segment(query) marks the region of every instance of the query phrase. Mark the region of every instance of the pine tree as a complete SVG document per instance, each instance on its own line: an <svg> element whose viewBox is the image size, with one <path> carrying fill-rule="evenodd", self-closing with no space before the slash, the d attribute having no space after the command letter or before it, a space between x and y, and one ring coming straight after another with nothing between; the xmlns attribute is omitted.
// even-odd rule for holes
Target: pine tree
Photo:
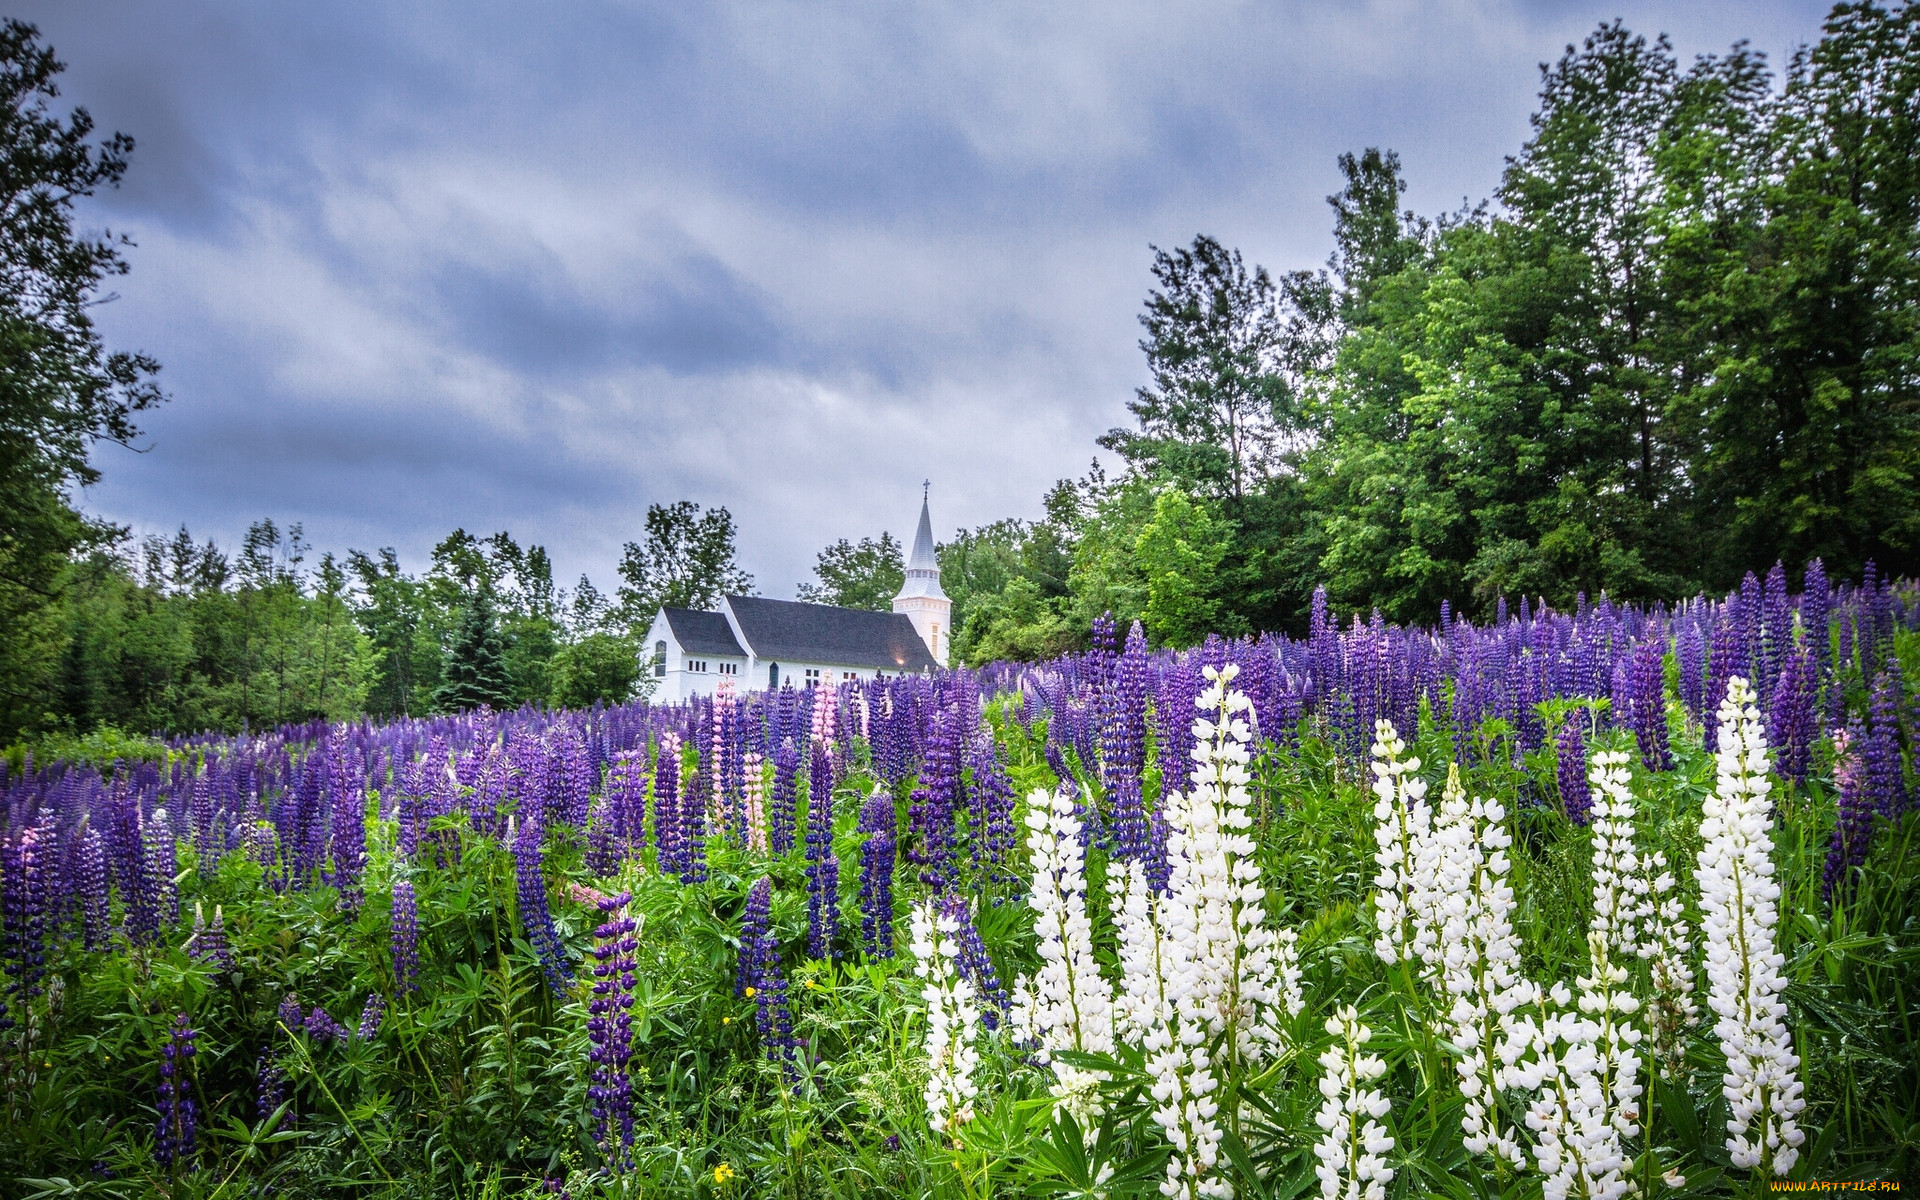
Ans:
<svg viewBox="0 0 1920 1200"><path fill-rule="evenodd" d="M510 685L504 661L503 647L491 607L483 593L476 592L462 608L459 622L448 650L441 684L434 691L435 704L441 711L456 712L486 706L498 709L510 707Z"/></svg>

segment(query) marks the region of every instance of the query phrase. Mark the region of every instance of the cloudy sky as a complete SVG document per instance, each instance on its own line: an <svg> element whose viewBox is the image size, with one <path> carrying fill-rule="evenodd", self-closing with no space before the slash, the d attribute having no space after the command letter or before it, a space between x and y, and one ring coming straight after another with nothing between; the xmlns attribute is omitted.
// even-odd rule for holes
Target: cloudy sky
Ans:
<svg viewBox="0 0 1920 1200"><path fill-rule="evenodd" d="M252 519L301 520L316 548L395 546L411 568L453 526L546 544L564 584L586 571L604 588L649 503L688 498L734 512L745 564L765 594L789 597L824 542L911 527L921 479L930 477L939 529L1036 513L1052 480L1081 473L1143 374L1135 316L1150 282L1148 244L1175 246L1207 231L1277 271L1324 261L1338 152L1378 144L1401 152L1416 208L1431 212L1485 197L1526 133L1540 62L1616 15L1692 57L1746 38L1778 63L1816 33L1825 5L1809 3L1128 3L488 4L57 0L10 7L39 26L69 65L65 96L139 142L128 183L83 216L136 238L132 272L99 315L112 345L157 355L172 403L147 421L143 453L107 448L86 507L146 532L180 525L230 543Z"/></svg>

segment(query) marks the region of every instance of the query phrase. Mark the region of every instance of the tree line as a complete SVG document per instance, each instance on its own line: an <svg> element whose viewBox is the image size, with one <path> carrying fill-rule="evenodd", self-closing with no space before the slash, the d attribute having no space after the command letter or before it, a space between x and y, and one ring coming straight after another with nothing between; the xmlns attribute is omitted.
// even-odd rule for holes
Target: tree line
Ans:
<svg viewBox="0 0 1920 1200"><path fill-rule="evenodd" d="M1154 255L1142 317L1145 381L1128 405L1133 422L1098 439L1117 465L1055 484L1038 516L958 531L937 548L963 660L1042 659L1081 644L1093 616L1140 619L1157 645L1303 625L1316 586L1338 610L1409 621L1493 611L1503 597L1661 599L1729 588L1747 571L1820 557L1835 577L1916 572L1920 534L1920 8L1845 3L1779 76L1747 45L1682 64L1668 43L1611 22L1546 66L1531 129L1487 202L1432 216L1410 211L1398 155L1380 147L1340 156L1327 265L1275 275L1210 235ZM415 576L388 550L309 559L300 528L260 521L230 553L181 533L139 541L76 510L71 490L96 478L92 447L135 437L137 415L162 400L150 357L105 348L87 312L125 266L123 237L76 233L72 205L123 177L134 143L121 133L97 140L85 110L54 111L60 65L29 25L0 30L0 733L51 728L228 729L307 719L626 698L642 686L637 638L661 603L703 608L754 583L737 561L732 514L686 501L654 506L621 560L616 592L556 588L542 547L454 530ZM885 610L901 581L902 545L887 532L823 548L801 599Z"/></svg>

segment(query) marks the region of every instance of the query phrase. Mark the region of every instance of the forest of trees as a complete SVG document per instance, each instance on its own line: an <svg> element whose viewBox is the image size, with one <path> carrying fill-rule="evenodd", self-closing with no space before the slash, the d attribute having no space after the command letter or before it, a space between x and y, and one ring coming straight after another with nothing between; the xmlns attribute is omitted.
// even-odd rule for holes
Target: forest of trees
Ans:
<svg viewBox="0 0 1920 1200"><path fill-rule="evenodd" d="M1834 577L1915 572L1920 541L1920 9L1843 3L1779 77L1748 47L1682 64L1667 43L1610 23L1544 69L1538 111L1489 202L1430 217L1408 211L1398 155L1378 148L1341 156L1327 266L1274 275L1210 236L1153 255L1133 424L1098 439L1118 464L1055 485L1036 520L1008 519L955 535L938 548L960 657L1040 659L1076 646L1096 614L1141 620L1157 645L1303 625L1312 589L1324 585L1337 612L1377 610L1394 622L1490 612L1502 597L1657 599L1725 589L1779 559L1793 570L1818 555ZM1 151L10 182L0 221L0 736L109 726L171 731L529 703L574 705L628 697L641 685L634 641L660 603L710 606L723 591L750 590L727 509L656 504L622 559L617 592L556 588L542 547L454 530L415 576L389 550L310 556L299 527L258 522L231 552L180 534L138 541L75 510L72 489L93 479L92 446L134 436L134 415L160 401L151 359L105 350L85 311L107 279L126 270L119 239L75 234L71 205L124 175L133 143L122 134L96 142L84 110L51 115L58 64L30 27L10 22L0 35ZM901 580L901 543L885 532L824 548L802 599L884 609Z"/></svg>

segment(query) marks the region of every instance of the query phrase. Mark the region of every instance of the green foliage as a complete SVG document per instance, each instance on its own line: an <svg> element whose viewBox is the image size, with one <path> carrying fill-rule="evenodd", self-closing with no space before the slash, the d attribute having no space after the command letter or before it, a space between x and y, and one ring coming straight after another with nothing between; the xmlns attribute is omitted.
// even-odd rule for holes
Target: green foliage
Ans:
<svg viewBox="0 0 1920 1200"><path fill-rule="evenodd" d="M1146 584L1147 600L1142 616L1146 631L1157 644L1180 647L1196 644L1212 632L1239 632L1221 627L1218 597L1220 565L1229 548L1229 526L1203 502L1198 502L1171 486L1156 494L1150 521L1140 530L1133 555Z"/></svg>
<svg viewBox="0 0 1920 1200"><path fill-rule="evenodd" d="M435 705L442 712L459 712L484 706L496 709L511 707L508 672L491 607L483 591L475 591L461 610L460 621L450 642L440 684L434 692Z"/></svg>
<svg viewBox="0 0 1920 1200"><path fill-rule="evenodd" d="M1777 92L1763 56L1745 46L1683 66L1667 43L1606 24L1545 71L1531 138L1508 163L1493 213L1484 205L1432 221L1399 209L1405 189L1397 156L1374 149L1339 159L1347 185L1334 197L1334 277L1291 275L1276 285L1207 236L1173 255L1156 249L1143 346L1154 382L1132 406L1140 427L1103 437L1141 476L1225 501L1234 536L1223 560L1222 609L1259 627L1292 626L1317 582L1339 608L1380 608L1390 620L1433 620L1443 598L1486 612L1503 596L1537 595L1565 608L1579 591L1646 600L1728 588L1778 558L1795 568L1818 555L1836 577L1857 576L1869 559L1895 574L1920 568L1920 411L1911 364L1920 353L1920 194L1912 100L1920 88L1920 8L1840 4L1817 44L1795 56ZM1072 608L1096 614L1118 574L1085 571Z"/></svg>
<svg viewBox="0 0 1920 1200"><path fill-rule="evenodd" d="M641 681L638 644L631 638L607 633L592 633L558 650L552 662L553 689L550 700L555 707L586 708L597 702L617 704L632 698Z"/></svg>
<svg viewBox="0 0 1920 1200"><path fill-rule="evenodd" d="M0 25L0 166L5 178L5 203L0 205L0 685L0 729L15 729L36 719L45 703L44 685L57 663L63 630L56 602L70 554L97 544L112 531L75 513L69 490L99 477L89 455L98 440L127 442L137 434L133 416L163 399L152 379L159 365L144 355L107 351L90 313L111 277L126 274L125 237L76 231L73 220L75 202L120 184L134 144L124 133L93 142L94 124L86 109L57 104L60 63L32 25L10 18Z"/></svg>
<svg viewBox="0 0 1920 1200"><path fill-rule="evenodd" d="M650 504L646 518L646 535L643 543L626 542L619 571L623 581L618 593L620 610L627 623L644 628L661 606L714 609L723 594L748 592L754 581L735 561L735 531L732 516L724 506L703 512L693 501L680 501L670 505Z"/></svg>
<svg viewBox="0 0 1920 1200"><path fill-rule="evenodd" d="M904 555L900 544L884 530L879 539L864 538L856 545L843 538L819 552L815 569L816 582L799 584L798 599L807 602L878 611L888 611L904 580Z"/></svg>

